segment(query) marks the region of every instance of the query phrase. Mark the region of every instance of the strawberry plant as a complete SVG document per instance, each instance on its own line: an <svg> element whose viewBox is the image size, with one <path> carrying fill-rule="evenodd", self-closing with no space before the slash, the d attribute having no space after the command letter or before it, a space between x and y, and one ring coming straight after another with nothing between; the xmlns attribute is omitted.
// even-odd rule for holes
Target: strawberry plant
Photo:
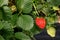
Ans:
<svg viewBox="0 0 60 40"><path fill-rule="evenodd" d="M48 30L48 31L47 33L52 36L53 34L53 38L55 35L54 36L52 31L52 34L49 32L50 30L51 32L51 28L53 29L56 30L53 28L52 27L55 27L53 24L56 22L57 16L56 14L60 12L58 12L60 9L59 5L60 7L60 0L0 0L0 40L35 40L34 35L40 33L40 30L41 32L43 28L44 29ZM55 33L55 31L53 32Z"/></svg>

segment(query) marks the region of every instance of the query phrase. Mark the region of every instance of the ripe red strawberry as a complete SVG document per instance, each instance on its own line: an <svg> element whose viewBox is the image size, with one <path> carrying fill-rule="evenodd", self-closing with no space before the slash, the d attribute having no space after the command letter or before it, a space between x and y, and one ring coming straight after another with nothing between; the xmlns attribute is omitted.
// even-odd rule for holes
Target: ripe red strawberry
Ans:
<svg viewBox="0 0 60 40"><path fill-rule="evenodd" d="M36 24L39 28L44 29L46 25L46 20L45 19L41 17L40 19L38 16L35 20Z"/></svg>

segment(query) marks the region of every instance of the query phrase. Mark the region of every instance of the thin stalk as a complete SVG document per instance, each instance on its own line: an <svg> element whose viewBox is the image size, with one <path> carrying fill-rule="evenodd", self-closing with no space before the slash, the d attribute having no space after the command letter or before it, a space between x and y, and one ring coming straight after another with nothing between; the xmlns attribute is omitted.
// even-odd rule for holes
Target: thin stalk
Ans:
<svg viewBox="0 0 60 40"><path fill-rule="evenodd" d="M37 15L39 16L37 9L34 3L33 4L33 5Z"/></svg>

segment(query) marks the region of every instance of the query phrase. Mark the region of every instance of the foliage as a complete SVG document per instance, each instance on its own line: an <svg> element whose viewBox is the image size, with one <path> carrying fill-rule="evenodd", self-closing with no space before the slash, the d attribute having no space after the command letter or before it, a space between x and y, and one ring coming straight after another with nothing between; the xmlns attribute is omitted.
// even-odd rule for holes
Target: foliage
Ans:
<svg viewBox="0 0 60 40"><path fill-rule="evenodd" d="M33 35L37 34L41 31L43 31L39 28L38 27L35 22L35 18L38 17L44 17L42 18L46 19L46 24L45 29L46 29L51 26L52 27L56 27L52 24L54 24L55 21L56 23L56 17L57 19L56 13L58 12L55 12L59 10L60 0L0 0L0 40L35 40L33 36Z"/></svg>

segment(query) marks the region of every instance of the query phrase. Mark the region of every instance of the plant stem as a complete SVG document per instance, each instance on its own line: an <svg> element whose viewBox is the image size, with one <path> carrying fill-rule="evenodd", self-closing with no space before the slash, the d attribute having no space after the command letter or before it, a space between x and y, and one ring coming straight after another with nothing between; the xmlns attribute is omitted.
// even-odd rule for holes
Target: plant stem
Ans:
<svg viewBox="0 0 60 40"><path fill-rule="evenodd" d="M20 15L21 14L22 16L22 10L17 14Z"/></svg>
<svg viewBox="0 0 60 40"><path fill-rule="evenodd" d="M37 15L39 16L37 9L34 3L33 4L33 5Z"/></svg>

